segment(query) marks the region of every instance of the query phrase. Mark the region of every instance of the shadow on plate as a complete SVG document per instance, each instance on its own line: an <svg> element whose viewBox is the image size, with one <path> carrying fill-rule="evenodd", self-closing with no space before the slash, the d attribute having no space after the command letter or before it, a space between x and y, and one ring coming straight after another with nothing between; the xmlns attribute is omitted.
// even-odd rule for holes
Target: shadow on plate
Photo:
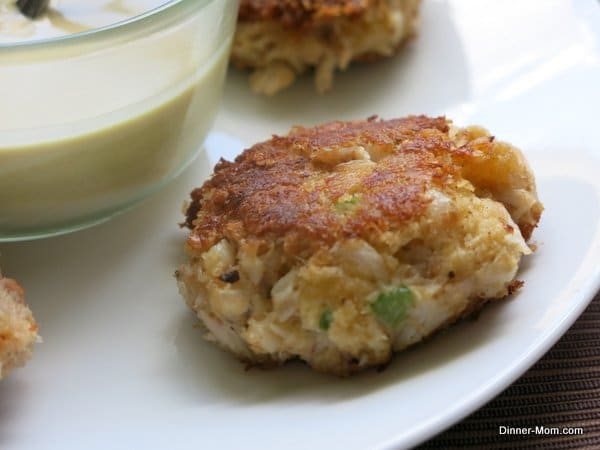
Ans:
<svg viewBox="0 0 600 450"><path fill-rule="evenodd" d="M293 361L277 368L267 369L254 368L246 370L244 364L228 353L201 338L204 332L191 312L182 316L174 326L178 327L175 343L179 356L179 366L172 368L175 377L183 378L181 385L186 386L190 397L206 401L206 390L212 392L215 398L236 403L253 404L290 401L326 403L350 401L355 398L422 375L427 372L435 370L475 349L496 332L496 328L501 320L501 303L487 307L478 317L465 320L406 351L395 355L390 365L380 372L374 369L359 373L347 378L340 378L315 372L304 363Z"/></svg>

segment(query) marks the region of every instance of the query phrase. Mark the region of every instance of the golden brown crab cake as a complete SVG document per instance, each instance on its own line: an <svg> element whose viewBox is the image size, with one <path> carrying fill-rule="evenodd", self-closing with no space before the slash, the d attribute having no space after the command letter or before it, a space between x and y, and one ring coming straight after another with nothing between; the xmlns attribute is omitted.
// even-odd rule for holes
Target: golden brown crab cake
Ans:
<svg viewBox="0 0 600 450"><path fill-rule="evenodd" d="M365 61L391 56L401 44L415 34L420 0L241 0L238 23L231 56L232 63L240 68L251 69L250 84L255 92L271 95L290 85L296 77L309 69L314 69L316 89L322 93L331 87L335 69L345 70L352 61Z"/></svg>
<svg viewBox="0 0 600 450"><path fill-rule="evenodd" d="M0 378L6 376L12 369L23 366L31 356L33 345L39 338L37 332L37 325L30 310L24 301L24 291L15 280L4 278L0 272Z"/></svg>
<svg viewBox="0 0 600 450"><path fill-rule="evenodd" d="M191 231L185 246L190 260L177 271L179 290L207 328L209 337L247 362L262 364L280 363L298 357L319 371L342 375L389 362L392 352L404 349L493 299L503 298L521 285L515 278L521 256L531 253L526 241L539 220L543 207L538 201L533 176L520 151L508 144L499 142L479 127L456 129L447 119L413 116L401 119L334 122L312 128L295 127L287 136L275 136L244 151L234 162L220 160L211 179L192 192L186 222Z"/></svg>

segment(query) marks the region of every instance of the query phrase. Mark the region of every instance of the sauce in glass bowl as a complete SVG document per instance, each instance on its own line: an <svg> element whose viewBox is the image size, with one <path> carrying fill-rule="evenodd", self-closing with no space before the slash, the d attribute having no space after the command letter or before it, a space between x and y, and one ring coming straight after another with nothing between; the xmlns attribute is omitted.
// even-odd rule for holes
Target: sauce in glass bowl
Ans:
<svg viewBox="0 0 600 450"><path fill-rule="evenodd" d="M66 0L51 2L51 9L46 16L34 21L21 16L11 2L0 0L0 163L0 241L26 239L68 232L103 221L144 198L179 173L196 154L213 122L219 103L237 11L237 0L119 0ZM64 26L64 20L90 30L71 34Z"/></svg>

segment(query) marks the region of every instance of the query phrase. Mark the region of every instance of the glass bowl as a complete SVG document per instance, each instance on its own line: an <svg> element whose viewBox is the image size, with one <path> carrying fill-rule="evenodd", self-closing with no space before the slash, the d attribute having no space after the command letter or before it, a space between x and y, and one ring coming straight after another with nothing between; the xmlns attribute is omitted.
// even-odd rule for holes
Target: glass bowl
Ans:
<svg viewBox="0 0 600 450"><path fill-rule="evenodd" d="M101 222L137 203L176 176L196 155L214 120L220 99L238 8L238 0L174 0L134 18L105 27L52 39L0 45L0 207L0 242L30 239L69 232Z"/></svg>

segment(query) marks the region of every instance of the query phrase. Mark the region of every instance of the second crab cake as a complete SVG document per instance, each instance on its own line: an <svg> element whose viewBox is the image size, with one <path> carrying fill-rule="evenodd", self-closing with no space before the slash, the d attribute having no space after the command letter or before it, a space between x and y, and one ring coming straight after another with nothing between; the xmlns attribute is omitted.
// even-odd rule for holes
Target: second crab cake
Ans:
<svg viewBox="0 0 600 450"><path fill-rule="evenodd" d="M15 368L23 366L31 356L34 343L40 339L37 333L37 325L30 310L24 301L24 290L15 280L4 278L0 272L0 378L2 378Z"/></svg>
<svg viewBox="0 0 600 450"><path fill-rule="evenodd" d="M392 55L400 44L415 33L420 0L241 0L238 25L232 51L232 61L237 67L251 69L250 84L255 92L271 95L291 84L297 75L314 68L317 91L322 92L330 88L335 70L344 69L353 61L367 61Z"/></svg>
<svg viewBox="0 0 600 450"><path fill-rule="evenodd" d="M177 272L180 291L209 331L207 337L251 364L274 364L298 357L319 371L342 375L388 362L393 351L402 350L482 306L487 301L504 297L523 284L515 279L521 257L531 252L526 242L536 226L543 208L537 197L534 179L519 149L498 141L480 127L457 128L444 118L413 116L401 119L334 122L313 128L296 127L286 136L276 136L245 151L234 162L220 161L212 178L192 193L186 222L191 230L186 246L189 259Z"/></svg>

